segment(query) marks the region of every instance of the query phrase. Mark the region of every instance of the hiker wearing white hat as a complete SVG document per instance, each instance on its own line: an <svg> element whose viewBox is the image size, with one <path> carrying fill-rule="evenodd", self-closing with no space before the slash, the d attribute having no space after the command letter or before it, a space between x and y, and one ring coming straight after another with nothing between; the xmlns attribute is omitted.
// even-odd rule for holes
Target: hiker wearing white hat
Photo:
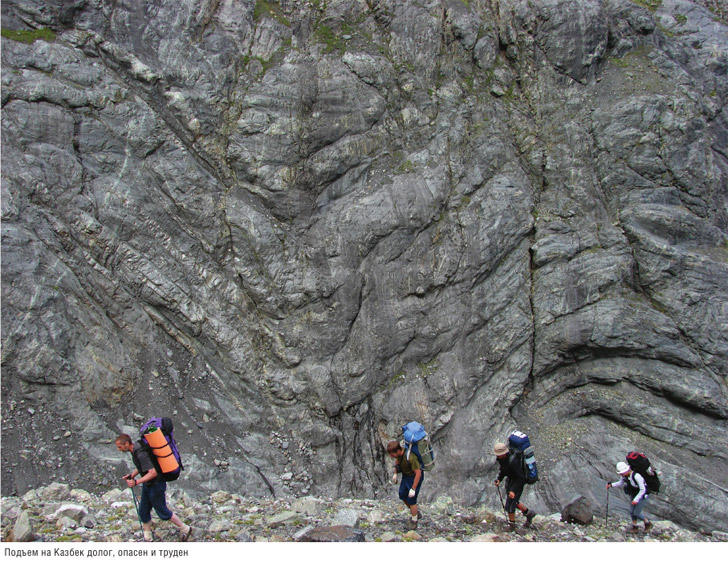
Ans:
<svg viewBox="0 0 728 563"><path fill-rule="evenodd" d="M652 523L643 515L642 511L648 498L646 482L642 475L632 470L628 464L624 462L618 462L616 465L616 471L620 476L620 480L612 483L607 483L607 489L613 487L620 488L624 488L625 492L631 499L630 510L630 514L632 521L632 526L628 533L633 534L638 534L638 520L644 521L644 529L647 533L652 527Z"/></svg>

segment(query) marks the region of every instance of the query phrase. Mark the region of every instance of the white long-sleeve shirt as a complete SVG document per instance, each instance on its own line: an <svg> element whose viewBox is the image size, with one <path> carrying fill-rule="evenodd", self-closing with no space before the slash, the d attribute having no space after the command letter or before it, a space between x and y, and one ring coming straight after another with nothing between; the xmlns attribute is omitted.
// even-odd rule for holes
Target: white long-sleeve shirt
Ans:
<svg viewBox="0 0 728 563"><path fill-rule="evenodd" d="M610 484L614 487L619 488L625 487L628 483L632 487L639 490L637 494L632 500L638 502L647 496L647 489L645 480L642 476L634 471L633 471L627 476L622 476L620 480Z"/></svg>

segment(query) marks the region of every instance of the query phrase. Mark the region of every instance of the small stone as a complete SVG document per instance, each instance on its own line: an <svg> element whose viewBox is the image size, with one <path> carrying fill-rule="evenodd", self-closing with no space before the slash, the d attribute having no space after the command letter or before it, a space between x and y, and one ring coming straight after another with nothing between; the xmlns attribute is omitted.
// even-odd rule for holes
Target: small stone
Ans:
<svg viewBox="0 0 728 563"><path fill-rule="evenodd" d="M210 497L213 502L220 504L227 502L231 497L230 493L223 491L216 491Z"/></svg>
<svg viewBox="0 0 728 563"><path fill-rule="evenodd" d="M293 522L302 518L300 514L292 511L284 511L269 518L267 522L269 526L279 525Z"/></svg>
<svg viewBox="0 0 728 563"><path fill-rule="evenodd" d="M498 84L494 84L491 88L490 93L496 97L503 97L506 93L502 86Z"/></svg>
<svg viewBox="0 0 728 563"><path fill-rule="evenodd" d="M316 516L320 514L324 502L317 498L308 496L306 497L299 498L294 501L291 507L294 511L311 516Z"/></svg>
<svg viewBox="0 0 728 563"><path fill-rule="evenodd" d="M17 519L13 528L13 539L17 542L32 542L36 537L27 512L23 511Z"/></svg>
<svg viewBox="0 0 728 563"><path fill-rule="evenodd" d="M21 514L22 510L19 504L12 504L4 499L3 498L2 509L2 517L7 519L14 520Z"/></svg>
<svg viewBox="0 0 728 563"><path fill-rule="evenodd" d="M364 531L354 529L346 526L330 526L324 527L314 528L302 537L299 541L306 542L365 542Z"/></svg>
<svg viewBox="0 0 728 563"><path fill-rule="evenodd" d="M115 502L131 502L132 498L131 494L128 490L116 489L111 489L102 495L101 500L108 504Z"/></svg>
<svg viewBox="0 0 728 563"><path fill-rule="evenodd" d="M211 534L214 534L232 529L233 525L230 521L224 519L222 520L214 520L208 529Z"/></svg>
<svg viewBox="0 0 728 563"><path fill-rule="evenodd" d="M74 489L70 491L70 498L74 500L87 505L91 504L95 500L92 494L82 489Z"/></svg>
<svg viewBox="0 0 728 563"><path fill-rule="evenodd" d="M295 533L293 537L294 541L301 541L301 537L302 538L307 534L314 529L314 526L310 525L308 525Z"/></svg>
<svg viewBox="0 0 728 563"><path fill-rule="evenodd" d="M375 509L368 513L366 517L367 522L374 524L383 522L387 519L383 511Z"/></svg>
<svg viewBox="0 0 728 563"><path fill-rule="evenodd" d="M484 508L477 511L476 516L479 521L483 524L494 524L497 520L497 516L492 512Z"/></svg>
<svg viewBox="0 0 728 563"><path fill-rule="evenodd" d="M48 500L67 500L70 496L70 486L66 484L60 483L53 483L42 489L41 497Z"/></svg>
<svg viewBox="0 0 728 563"><path fill-rule="evenodd" d="M436 513L452 515L455 510L453 500L450 496L439 496L431 506L432 511L436 512Z"/></svg>
<svg viewBox="0 0 728 563"><path fill-rule="evenodd" d="M88 517L89 513L88 508L82 505L76 504L64 504L56 510L52 516L54 519L62 517L67 517L72 518L75 522L80 522L82 518Z"/></svg>
<svg viewBox="0 0 728 563"><path fill-rule="evenodd" d="M77 527L77 522L68 516L64 516L57 520L55 527L59 530L72 529Z"/></svg>
<svg viewBox="0 0 728 563"><path fill-rule="evenodd" d="M500 537L496 534L492 533L488 533L484 534L480 534L472 537L469 541L474 542L498 542L502 541Z"/></svg>
<svg viewBox="0 0 728 563"><path fill-rule="evenodd" d="M345 526L354 527L358 524L359 518L359 514L356 510L352 509L341 509L336 515L333 519L332 525L340 525Z"/></svg>
<svg viewBox="0 0 728 563"><path fill-rule="evenodd" d="M92 515L85 515L79 520L79 524L80 528L87 529L92 529L96 527L97 523Z"/></svg>

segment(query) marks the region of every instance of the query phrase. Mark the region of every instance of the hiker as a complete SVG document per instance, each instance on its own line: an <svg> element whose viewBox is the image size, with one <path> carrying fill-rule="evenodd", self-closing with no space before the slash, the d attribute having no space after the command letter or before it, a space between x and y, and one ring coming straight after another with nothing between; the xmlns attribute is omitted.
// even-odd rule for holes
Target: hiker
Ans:
<svg viewBox="0 0 728 563"><path fill-rule="evenodd" d="M624 462L619 462L616 466L617 473L621 476L620 480L613 483L607 483L607 489L613 487L625 489L625 493L631 498L630 513L632 521L632 526L628 533L634 534L638 534L638 520L644 521L644 529L645 533L649 532L653 525L642 513L644 507L648 498L646 481L640 474L632 470L628 464Z"/></svg>
<svg viewBox="0 0 728 563"><path fill-rule="evenodd" d="M144 541L153 541L151 518L152 507L162 521L170 521L179 528L180 541L187 541L191 534L192 527L183 523L180 518L171 512L167 506L165 497L166 483L157 473L148 450L142 446L140 442L134 443L129 435L121 434L116 439L115 443L118 450L122 452L128 452L132 454L132 459L136 469L123 477L127 485L132 488L140 484L142 485L141 497L138 508L138 513L143 529Z"/></svg>
<svg viewBox="0 0 728 563"><path fill-rule="evenodd" d="M419 517L417 501L420 490L424 477L424 473L420 466L417 456L413 454L406 458L404 449L399 442L395 441L388 442L387 453L395 460L394 474L392 480L396 485L398 478L398 472L402 472L402 478L399 489L399 497L410 510L410 519L407 527L411 530L416 529Z"/></svg>
<svg viewBox="0 0 728 563"><path fill-rule="evenodd" d="M520 510L526 518L526 522L525 527L530 527L533 519L536 515L534 511L527 508L520 500L526 481L526 476L524 472L521 460L514 454L509 454L509 448L503 443L496 443L494 446L494 453L500 468L498 476L494 483L498 487L505 476L506 480L507 499L504 507L508 517L508 523L511 530L515 530L516 526L515 517L515 513L516 509Z"/></svg>

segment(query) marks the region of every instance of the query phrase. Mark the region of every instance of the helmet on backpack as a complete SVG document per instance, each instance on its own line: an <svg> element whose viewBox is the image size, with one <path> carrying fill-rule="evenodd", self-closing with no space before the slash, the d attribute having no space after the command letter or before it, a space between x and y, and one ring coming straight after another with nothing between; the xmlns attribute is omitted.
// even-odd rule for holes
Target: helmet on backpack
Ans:
<svg viewBox="0 0 728 563"><path fill-rule="evenodd" d="M630 468L628 464L624 462L618 462L616 466L617 473L622 474L626 473L626 472L630 471Z"/></svg>

